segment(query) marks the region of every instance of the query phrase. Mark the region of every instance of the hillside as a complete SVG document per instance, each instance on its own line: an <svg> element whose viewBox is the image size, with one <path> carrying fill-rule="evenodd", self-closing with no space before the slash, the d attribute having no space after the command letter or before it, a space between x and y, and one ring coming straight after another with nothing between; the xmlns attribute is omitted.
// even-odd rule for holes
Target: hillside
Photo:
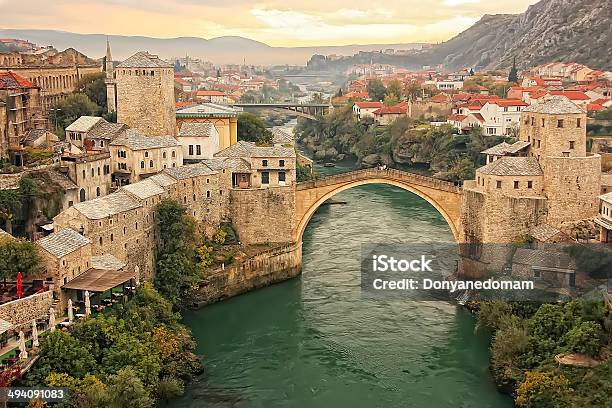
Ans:
<svg viewBox="0 0 612 408"><path fill-rule="evenodd" d="M508 67L515 55L521 67L528 67L551 61L578 62L599 69L612 70L612 29L610 23L612 19L612 4L610 0L543 0L529 7L526 12L518 15L485 15L479 22L450 40L435 47L428 57L434 60L439 60L450 68L473 66L480 68L491 68Z"/></svg>

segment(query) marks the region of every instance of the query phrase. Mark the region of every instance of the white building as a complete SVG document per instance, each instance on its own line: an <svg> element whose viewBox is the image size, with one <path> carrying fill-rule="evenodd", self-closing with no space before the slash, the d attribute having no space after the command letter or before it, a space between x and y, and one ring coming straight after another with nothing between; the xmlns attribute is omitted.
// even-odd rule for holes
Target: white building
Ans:
<svg viewBox="0 0 612 408"><path fill-rule="evenodd" d="M219 134L213 123L201 122L186 122L181 125L178 135L178 140L183 152L183 160L186 162L193 162L212 158L214 154L219 151Z"/></svg>
<svg viewBox="0 0 612 408"><path fill-rule="evenodd" d="M374 118L374 112L385 105L381 102L358 102L353 105L353 112L355 116L357 116L360 121L366 117L370 117Z"/></svg>

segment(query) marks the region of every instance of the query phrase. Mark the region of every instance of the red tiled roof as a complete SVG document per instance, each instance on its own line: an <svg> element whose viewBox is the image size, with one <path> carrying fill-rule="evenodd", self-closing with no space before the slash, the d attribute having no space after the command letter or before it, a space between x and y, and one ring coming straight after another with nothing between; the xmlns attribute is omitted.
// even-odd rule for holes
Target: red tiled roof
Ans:
<svg viewBox="0 0 612 408"><path fill-rule="evenodd" d="M598 111L606 109L603 106L599 104L589 103L591 104L587 104L586 109L587 107L587 111Z"/></svg>
<svg viewBox="0 0 612 408"><path fill-rule="evenodd" d="M484 117L479 113L472 113L473 116L482 123L486 122L485 121Z"/></svg>
<svg viewBox="0 0 612 408"><path fill-rule="evenodd" d="M448 95L444 94L445 93L441 93L439 94L434 96L430 98L429 97L429 101L437 103L443 103L448 101L449 99Z"/></svg>
<svg viewBox="0 0 612 408"><path fill-rule="evenodd" d="M571 100L588 100L590 99L584 92L580 91L550 91L551 95L560 96L564 96Z"/></svg>
<svg viewBox="0 0 612 408"><path fill-rule="evenodd" d="M225 96L225 93L221 91L213 90L200 90L202 91L197 91L196 95L199 96Z"/></svg>
<svg viewBox="0 0 612 408"><path fill-rule="evenodd" d="M521 100L515 99L500 99L498 100L492 101L489 103L493 103L503 107L516 106L527 106L529 105Z"/></svg>
<svg viewBox="0 0 612 408"><path fill-rule="evenodd" d="M36 87L32 82L17 74L9 71L10 72L4 72L0 73L0 89L30 88L34 88Z"/></svg>
<svg viewBox="0 0 612 408"><path fill-rule="evenodd" d="M464 115L452 115L448 117L448 120L455 121L462 121L468 116Z"/></svg>
<svg viewBox="0 0 612 408"><path fill-rule="evenodd" d="M364 109L373 108L381 108L384 106L382 102L357 102L356 105L360 108Z"/></svg>

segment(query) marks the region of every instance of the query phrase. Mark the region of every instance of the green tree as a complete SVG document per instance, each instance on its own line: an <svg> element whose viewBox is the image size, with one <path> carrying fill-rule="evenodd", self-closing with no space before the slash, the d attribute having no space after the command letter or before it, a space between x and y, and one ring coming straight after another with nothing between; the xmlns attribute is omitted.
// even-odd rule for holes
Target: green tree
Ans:
<svg viewBox="0 0 612 408"><path fill-rule="evenodd" d="M0 279L15 279L18 272L22 272L27 277L36 276L39 269L40 262L40 258L37 247L33 242L23 239L14 238L6 236L0 236Z"/></svg>
<svg viewBox="0 0 612 408"><path fill-rule="evenodd" d="M74 93L57 103L52 109L52 120L56 127L56 132L61 135L63 135L67 126L68 126L81 116L94 116L100 114L100 107L95 103L86 95L82 93Z"/></svg>
<svg viewBox="0 0 612 408"><path fill-rule="evenodd" d="M123 368L114 375L109 378L109 394L111 397L108 408L123 408L127 407L134 408L148 408L153 406L153 401L150 397L149 393L135 371L130 368Z"/></svg>
<svg viewBox="0 0 612 408"><path fill-rule="evenodd" d="M252 113L242 113L238 115L237 132L238 140L242 140L246 141L255 142L259 144L268 144L272 142L272 134L265 126L261 119Z"/></svg>
<svg viewBox="0 0 612 408"><path fill-rule="evenodd" d="M399 101L398 97L394 94L390 93L391 94L387 94L384 99L384 105L387 106L392 106L397 105Z"/></svg>
<svg viewBox="0 0 612 408"><path fill-rule="evenodd" d="M160 238L156 274L154 281L155 287L164 296L174 303L184 294L192 288L201 278L201 272L198 267L196 250L198 241L196 235L196 225L194 220L186 214L185 208L175 201L166 200L159 204L156 211L157 217L157 224L160 231Z"/></svg>
<svg viewBox="0 0 612 408"><path fill-rule="evenodd" d="M516 65L516 57L514 57L513 60L513 64L510 70L508 78L508 82L513 83L518 83L519 78L518 77L518 71Z"/></svg>
<svg viewBox="0 0 612 408"><path fill-rule="evenodd" d="M398 100L402 97L403 91L401 82L397 80L392 80L389 84L386 89L386 96L389 96L394 95Z"/></svg>
<svg viewBox="0 0 612 408"><path fill-rule="evenodd" d="M367 89L370 99L376 101L383 101L386 93L386 87L380 79L374 79L369 81L368 80Z"/></svg>
<svg viewBox="0 0 612 408"><path fill-rule="evenodd" d="M603 335L601 327L597 322L590 321L580 323L571 329L563 336L562 341L569 351L585 354L591 356L597 355L602 345Z"/></svg>
<svg viewBox="0 0 612 408"><path fill-rule="evenodd" d="M18 190L10 189L0 189L0 217L4 220L5 224L5 228L7 233L12 234L14 229L12 227L15 216L21 209L21 198Z"/></svg>
<svg viewBox="0 0 612 408"><path fill-rule="evenodd" d="M90 100L99 106L100 110L104 112L107 110L107 97L105 79L105 75L104 71L99 73L84 75L77 83L75 92L86 94Z"/></svg>

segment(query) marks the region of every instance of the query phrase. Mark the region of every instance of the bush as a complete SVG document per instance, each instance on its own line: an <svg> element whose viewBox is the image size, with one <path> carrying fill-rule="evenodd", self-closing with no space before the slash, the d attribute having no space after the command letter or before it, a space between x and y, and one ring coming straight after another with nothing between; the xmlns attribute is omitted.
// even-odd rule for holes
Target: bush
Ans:
<svg viewBox="0 0 612 408"><path fill-rule="evenodd" d="M527 372L525 380L520 385L517 390L517 394L516 403L517 407L530 408L558 408L569 407L569 395L571 391L568 380L562 375L554 375L549 373L535 372Z"/></svg>
<svg viewBox="0 0 612 408"><path fill-rule="evenodd" d="M562 341L568 351L585 354L591 356L597 355L602 345L602 332L601 327L598 323L591 321L587 321L581 323L570 330L563 336Z"/></svg>

